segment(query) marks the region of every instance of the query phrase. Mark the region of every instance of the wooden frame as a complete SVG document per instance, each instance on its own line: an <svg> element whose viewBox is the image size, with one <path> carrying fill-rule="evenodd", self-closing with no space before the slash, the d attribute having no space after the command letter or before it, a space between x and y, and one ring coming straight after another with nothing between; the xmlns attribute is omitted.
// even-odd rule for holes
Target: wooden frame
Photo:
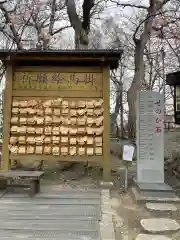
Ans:
<svg viewBox="0 0 180 240"><path fill-rule="evenodd" d="M114 56L108 57L105 52L103 57L92 55L92 57L74 56L53 56L41 56L41 54L34 56L29 54L27 57L21 55L12 55L13 63L9 61L5 60L7 67L7 75L5 93L4 95L5 99L4 118L3 139L3 152L2 156L3 162L3 171L7 171L9 168L9 160L15 160L26 161L30 160L59 161L82 162L93 162L104 166L104 179L108 180L110 176L110 105L110 82L109 77L110 65L109 61L112 61L113 66L117 65L118 58L112 54ZM10 154L8 149L10 133L10 129L11 109L12 99L32 99L32 97L36 99L51 99L59 97L66 99L68 98L75 99L97 99L102 98L104 101L104 114L103 112L104 119L103 126L104 124L103 141L103 152L102 156L83 156L85 157L77 156L71 156L63 157L65 156L42 155L18 155ZM56 89L45 91L47 90L19 89L17 87L13 90L13 84L15 73L26 72L26 71L37 72L54 72L69 73L85 73L85 75L93 73L101 74L102 78L102 86L96 90L86 89L86 91L80 90L76 90L70 91L65 89L63 90L54 90ZM30 60L38 60L39 64L35 66L25 66L26 59L28 65ZM71 61L71 66L65 67L61 66L62 60ZM90 66L80 66L84 60ZM51 62L51 66L44 66L45 61ZM94 58L96 66L92 66ZM58 60L60 65L57 67ZM73 68L72 61L75 63ZM96 64L98 60L99 65ZM56 62L56 65L52 65Z"/></svg>
<svg viewBox="0 0 180 240"><path fill-rule="evenodd" d="M109 67L104 67L103 70L103 93L104 107L105 105L104 112L104 130L105 128L103 135L103 157L104 169L103 174L104 180L108 180L110 177L111 170L110 165L110 90Z"/></svg>
<svg viewBox="0 0 180 240"><path fill-rule="evenodd" d="M2 157L2 164L1 168L5 171L7 171L9 168L9 149L8 149L10 133L10 125L11 113L12 95L12 90L13 72L13 67L11 63L12 62L8 62L6 73L6 81L4 95L4 101L5 105L4 110L4 117L3 134L3 138Z"/></svg>

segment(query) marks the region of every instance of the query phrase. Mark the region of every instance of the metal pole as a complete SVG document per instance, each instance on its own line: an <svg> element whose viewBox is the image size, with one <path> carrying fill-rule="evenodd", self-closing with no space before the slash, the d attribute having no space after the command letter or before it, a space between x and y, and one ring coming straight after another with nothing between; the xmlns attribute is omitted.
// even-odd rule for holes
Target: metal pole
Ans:
<svg viewBox="0 0 180 240"><path fill-rule="evenodd" d="M123 84L121 81L120 85L121 89L120 88L121 94L120 92L121 96L120 102L121 108L120 106L121 111L120 115L121 127L121 137L123 140L124 136L124 128L123 124L124 126L123 121L123 110L124 112L123 105Z"/></svg>
<svg viewBox="0 0 180 240"><path fill-rule="evenodd" d="M125 185L124 183L125 187L124 185L125 189L125 192L127 192L128 186L128 164L129 163L125 162Z"/></svg>

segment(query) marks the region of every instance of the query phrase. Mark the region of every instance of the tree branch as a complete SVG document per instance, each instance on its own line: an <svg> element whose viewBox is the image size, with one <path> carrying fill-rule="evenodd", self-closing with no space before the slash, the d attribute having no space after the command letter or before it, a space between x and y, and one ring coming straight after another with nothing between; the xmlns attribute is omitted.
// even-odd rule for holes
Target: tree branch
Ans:
<svg viewBox="0 0 180 240"><path fill-rule="evenodd" d="M112 3L116 3L118 7L119 6L120 6L124 8L127 7L131 7L140 9L144 9L147 10L148 8L148 7L141 5L132 4L128 3L120 3L116 1L112 0L111 1Z"/></svg>
<svg viewBox="0 0 180 240"><path fill-rule="evenodd" d="M89 32L90 28L90 12L91 10L94 6L94 0L84 0L82 7L83 9L83 17L82 26L85 31Z"/></svg>
<svg viewBox="0 0 180 240"><path fill-rule="evenodd" d="M71 24L74 30L78 29L76 28L81 28L81 22L77 14L76 7L74 0L66 0L67 13Z"/></svg>
<svg viewBox="0 0 180 240"><path fill-rule="evenodd" d="M10 19L8 11L7 11L3 5L0 5L0 9L1 9L4 15L4 17L6 20L6 22L10 24L10 28L12 32L14 38L18 49L22 49L21 41L20 37L19 37L14 25L13 24L12 22L11 24L11 19Z"/></svg>
<svg viewBox="0 0 180 240"><path fill-rule="evenodd" d="M55 21L55 17L56 7L56 0L54 0L52 1L51 10L50 20L49 29L49 34L52 35L54 25Z"/></svg>
<svg viewBox="0 0 180 240"><path fill-rule="evenodd" d="M60 28L52 33L52 35L54 35L62 31L71 27L73 26L69 25L67 26L65 26Z"/></svg>

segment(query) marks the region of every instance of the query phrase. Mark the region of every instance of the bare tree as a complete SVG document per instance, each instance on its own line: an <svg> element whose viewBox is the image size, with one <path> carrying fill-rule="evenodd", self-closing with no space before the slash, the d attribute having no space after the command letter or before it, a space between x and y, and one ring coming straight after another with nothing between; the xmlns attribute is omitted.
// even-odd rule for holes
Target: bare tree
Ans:
<svg viewBox="0 0 180 240"><path fill-rule="evenodd" d="M128 38L129 38L128 34L124 33L123 28L117 22L116 24L115 20L111 17L106 19L105 20L102 24L101 28L103 33L104 45L106 48L114 50L117 49L123 49L123 53L119 62L119 68L116 70L111 72L110 76L111 82L111 93L112 105L113 105L111 113L111 131L113 132L115 128L119 128L120 124L121 133L121 137L124 137L123 131L124 127L124 103L126 100L127 90L126 92L127 86L127 82L131 81L128 75L128 72L131 68L133 64L131 60L132 60L132 54L133 50ZM119 125L118 123L120 119L120 123ZM119 116L121 118L118 120Z"/></svg>
<svg viewBox="0 0 180 240"><path fill-rule="evenodd" d="M127 97L129 109L128 124L128 135L130 139L134 140L136 136L136 111L135 107L137 90L138 92L143 86L145 74L145 69L144 54L147 44L150 39L153 27L153 22L157 15L162 14L164 6L170 1L168 0L149 0L149 4L148 6L142 5L129 4L124 3L116 2L118 6L125 8L125 7L129 7L137 9L144 11L145 16L143 20L140 21L138 26L136 28L133 35L133 41L135 46L134 51L134 64L135 68L134 73L134 77L131 85L128 91L128 93Z"/></svg>
<svg viewBox="0 0 180 240"><path fill-rule="evenodd" d="M24 43L28 41L34 43L30 48L35 47L46 49L51 47L51 41L64 30L72 26L68 25L65 9L65 1L55 0L52 1L48 0L43 2L40 0L35 0L27 1L29 0L22 1L18 0L5 3L0 3L0 14L1 18L0 27L0 31L4 36L6 40L11 40L14 46L13 47L17 49L21 49L26 48Z"/></svg>
<svg viewBox="0 0 180 240"><path fill-rule="evenodd" d="M69 16L69 20L74 30L75 34L75 48L88 48L89 39L90 27L92 17L100 14L103 10L105 6L105 1L101 0L83 0L83 2L81 10L79 15L78 16L77 10L77 6L79 2L75 2L75 0L66 0L66 4L68 16Z"/></svg>

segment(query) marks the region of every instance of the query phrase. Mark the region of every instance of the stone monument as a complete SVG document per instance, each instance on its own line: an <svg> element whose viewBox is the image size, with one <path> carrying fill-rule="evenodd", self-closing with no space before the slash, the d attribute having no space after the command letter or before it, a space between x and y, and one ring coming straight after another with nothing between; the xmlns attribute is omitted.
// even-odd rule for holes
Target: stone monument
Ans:
<svg viewBox="0 0 180 240"><path fill-rule="evenodd" d="M152 92L139 92L137 96L137 156L137 179L136 177L137 182L164 183L164 128L163 124L164 110L164 103L163 96L157 92Z"/></svg>
<svg viewBox="0 0 180 240"><path fill-rule="evenodd" d="M137 135L137 165L136 178L135 180L136 184L136 188L133 190L136 191L136 195L145 200L160 200L168 198L169 199L177 199L172 188L164 183L164 99L163 95L157 92L147 91L142 92L138 92L137 97L136 111L137 115L136 127Z"/></svg>

